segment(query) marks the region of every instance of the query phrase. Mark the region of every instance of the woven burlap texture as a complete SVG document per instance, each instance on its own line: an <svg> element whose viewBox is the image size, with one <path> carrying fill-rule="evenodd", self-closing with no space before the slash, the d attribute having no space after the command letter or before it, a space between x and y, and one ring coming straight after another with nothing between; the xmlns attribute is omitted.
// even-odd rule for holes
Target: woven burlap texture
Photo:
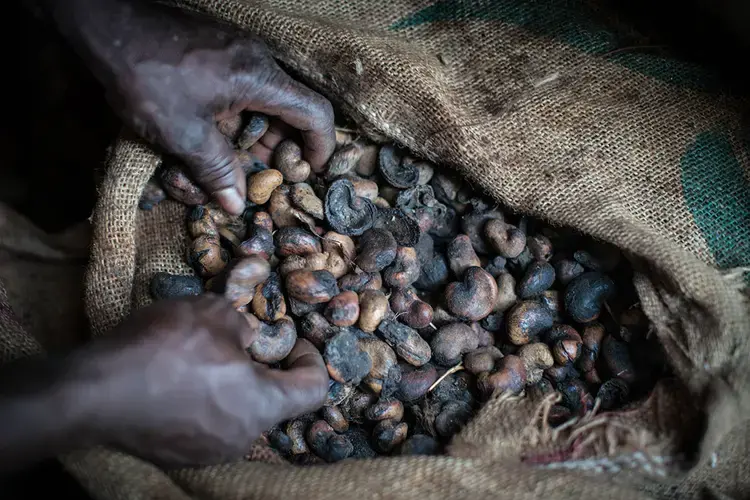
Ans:
<svg viewBox="0 0 750 500"><path fill-rule="evenodd" d="M697 497L707 491L748 494L747 437L741 438L750 404L749 320L747 304L736 283L724 278L704 234L685 204L679 165L697 135L720 127L732 149L742 153L740 102L645 74L571 44L502 19L507 2L380 2L191 0L178 3L262 36L280 60L328 97L371 136L395 140L423 156L458 171L509 208L577 229L621 247L636 266L636 289L685 391L679 402L663 405L663 415L675 415L675 408L694 405L707 415L703 433L644 420L633 436L617 435L618 424L591 419L577 422L552 439L544 428L529 426L544 403L519 398L492 401L457 440L452 452L462 457L384 459L303 469L258 463L245 463L165 474L134 458L98 448L64 457L64 464L99 498L350 498L364 495L391 498L437 497L578 498L605 493L612 498L635 498L643 492L666 497ZM184 208L167 202L150 213L137 212L138 196L160 159L142 143L124 138L114 148L94 216L92 261L86 276L86 306L95 334L103 334L135 308L147 304L146 283L155 270L190 272L184 264ZM699 461L685 476L652 479L653 466L686 434L700 437ZM706 183L715 178L710 154L701 173ZM632 472L622 471L623 457L642 463ZM601 443L593 448L581 448L580 436ZM433 22L424 22L426 8L433 8ZM596 429L616 435L605 440Z"/></svg>

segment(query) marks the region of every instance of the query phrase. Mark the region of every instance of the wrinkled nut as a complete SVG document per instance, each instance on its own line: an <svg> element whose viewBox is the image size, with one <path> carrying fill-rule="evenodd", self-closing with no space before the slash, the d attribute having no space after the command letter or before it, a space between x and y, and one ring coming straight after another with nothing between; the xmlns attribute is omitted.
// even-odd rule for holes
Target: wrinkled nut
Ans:
<svg viewBox="0 0 750 500"><path fill-rule="evenodd" d="M345 291L333 297L326 307L324 315L329 322L334 325L340 327L346 327L355 325L359 318L360 312L359 297L355 292L349 291Z"/></svg>
<svg viewBox="0 0 750 500"><path fill-rule="evenodd" d="M270 364L276 363L286 358L294 347L297 339L296 329L293 320L288 317L284 317L272 324L265 323L261 323L258 337L251 345L249 349L252 358L259 363Z"/></svg>
<svg viewBox="0 0 750 500"><path fill-rule="evenodd" d="M324 251L330 253L338 253L343 256L346 260L350 261L354 260L356 253L356 247L352 239L348 236L331 231L329 231L323 236L322 243Z"/></svg>
<svg viewBox="0 0 750 500"><path fill-rule="evenodd" d="M283 174L277 170L269 169L252 175L248 178L247 191L247 198L252 202L259 205L265 204L269 201L272 192L283 183Z"/></svg>
<svg viewBox="0 0 750 500"><path fill-rule="evenodd" d="M428 363L420 367L415 367L411 365L407 364L402 365L401 381L398 383L397 397L404 402L410 402L415 401L427 394L430 387L434 384L438 377L437 371L434 365Z"/></svg>
<svg viewBox="0 0 750 500"><path fill-rule="evenodd" d="M308 340L319 350L323 349L327 340L333 336L336 332L322 314L313 311L308 313L301 319L299 324L300 328L300 333L302 337Z"/></svg>
<svg viewBox="0 0 750 500"><path fill-rule="evenodd" d="M271 231L259 225L255 226L251 226L248 231L248 238L235 247L235 255L239 257L247 257L256 256L268 261L275 252L274 238Z"/></svg>
<svg viewBox="0 0 750 500"><path fill-rule="evenodd" d="M579 379L569 379L557 385L557 390L562 396L562 403L565 407L569 408L574 415L582 416L593 408L594 400L583 382Z"/></svg>
<svg viewBox="0 0 750 500"><path fill-rule="evenodd" d="M451 269L456 277L460 279L464 275L465 271L471 267L480 267L480 261L473 247L470 239L468 235L462 234L455 237L447 247L446 253Z"/></svg>
<svg viewBox="0 0 750 500"><path fill-rule="evenodd" d="M565 309L569 316L575 321L579 323L587 323L595 320L599 317L603 303L615 294L615 286L613 282L609 277L597 272L586 272L573 280L566 286L564 297Z"/></svg>
<svg viewBox="0 0 750 500"><path fill-rule="evenodd" d="M602 380L596 367L599 355L601 344L606 334L604 327L599 323L591 323L584 328L582 338L582 352L579 361L580 369L583 371L585 380L590 384L601 384Z"/></svg>
<svg viewBox="0 0 750 500"><path fill-rule="evenodd" d="M357 335L351 331L347 330L342 330L332 338L328 342L325 348L324 356L329 375L337 382L356 385L371 371L372 366L372 362L368 354L359 348Z"/></svg>
<svg viewBox="0 0 750 500"><path fill-rule="evenodd" d="M374 444L376 449L383 453L389 452L405 441L408 433L408 426L405 422L397 423L391 420L383 420L376 425L373 431Z"/></svg>
<svg viewBox="0 0 750 500"><path fill-rule="evenodd" d="M397 288L404 288L412 285L419 277L421 273L421 266L415 249L411 247L398 247L394 261L385 269L383 276L386 283L392 287Z"/></svg>
<svg viewBox="0 0 750 500"><path fill-rule="evenodd" d="M521 279L518 283L518 296L522 299L526 299L538 296L542 294L552 286L555 280L555 271L552 265L545 261L534 261L527 267L526 271Z"/></svg>
<svg viewBox="0 0 750 500"><path fill-rule="evenodd" d="M502 352L494 346L488 346L486 347L482 347L466 354L464 357L463 364L464 368L471 373L478 375L481 373L490 372L494 370L496 361L503 358Z"/></svg>
<svg viewBox="0 0 750 500"><path fill-rule="evenodd" d="M415 434L406 440L402 445L399 453L403 456L426 456L439 455L441 448L439 442L432 437L424 434Z"/></svg>
<svg viewBox="0 0 750 500"><path fill-rule="evenodd" d="M385 317L389 309L388 299L382 291L378 290L367 289L360 292L359 298L360 308L359 321L358 325L361 330L370 333L374 332Z"/></svg>
<svg viewBox="0 0 750 500"><path fill-rule="evenodd" d="M552 257L554 252L552 243L549 238L541 234L537 234L527 237L526 244L534 259L540 261L549 261Z"/></svg>
<svg viewBox="0 0 750 500"><path fill-rule="evenodd" d="M601 385L597 393L596 399L600 400L600 409L606 411L616 409L626 402L630 391L629 384L622 379L617 377L608 380Z"/></svg>
<svg viewBox="0 0 750 500"><path fill-rule="evenodd" d="M500 219L492 219L486 223L484 231L486 237L491 247L503 257L508 258L516 258L523 252L526 246L526 236L523 231L514 226L507 223Z"/></svg>
<svg viewBox="0 0 750 500"><path fill-rule="evenodd" d="M291 442L291 453L294 455L301 455L309 453L309 449L305 437L305 432L307 425L303 420L297 419L289 422L286 427L285 431Z"/></svg>
<svg viewBox="0 0 750 500"><path fill-rule="evenodd" d="M394 237L398 245L402 247L415 247L419 243L422 233L417 221L398 208L379 208L377 214L373 227L375 229L382 229L391 233Z"/></svg>
<svg viewBox="0 0 750 500"><path fill-rule="evenodd" d="M582 340L580 334L572 327L568 325L555 325L545 333L545 340L551 346L554 359L558 365L563 365L567 363L575 363L580 356L582 351Z"/></svg>
<svg viewBox="0 0 750 500"><path fill-rule="evenodd" d="M360 350L368 354L372 363L371 369L364 381L365 385L375 394L380 394L385 384L389 379L398 378L394 383L400 380L400 369L398 369L397 357L395 353L389 345L373 336L367 335L359 339L359 346Z"/></svg>
<svg viewBox="0 0 750 500"><path fill-rule="evenodd" d="M323 205L323 201L316 195L314 190L309 184L303 183L295 183L290 189L290 198L292 202L296 207L317 219L322 220L325 218Z"/></svg>
<svg viewBox="0 0 750 500"><path fill-rule="evenodd" d="M203 235L194 240L192 243L188 257L188 262L196 271L201 277L208 278L216 275L223 271L229 260L229 255L225 249L221 247L220 241L218 237Z"/></svg>
<svg viewBox="0 0 750 500"><path fill-rule="evenodd" d="M498 292L493 311L498 312L504 312L517 302L518 298L515 291L516 287L516 282L512 275L506 271L497 276L496 280Z"/></svg>
<svg viewBox="0 0 750 500"><path fill-rule="evenodd" d="M252 299L252 311L260 320L273 322L278 320L285 316L287 311L286 302L281 287L281 281L280 276L276 273L270 273L267 279L255 288L255 293Z"/></svg>
<svg viewBox="0 0 750 500"><path fill-rule="evenodd" d="M235 308L248 304L252 300L255 293L256 286L268 279L270 274L270 267L268 262L258 257L248 257L233 261L231 265L227 268L224 278L224 287L223 294L226 299L232 302Z"/></svg>
<svg viewBox="0 0 750 500"><path fill-rule="evenodd" d="M158 272L151 278L149 289L151 297L155 300L159 300L200 295L204 292L201 279L195 276L181 275L175 275L163 272Z"/></svg>
<svg viewBox="0 0 750 500"><path fill-rule="evenodd" d="M190 212L188 216L188 233L193 238L197 238L204 235L215 237L219 235L217 226L213 219L211 218L210 213L203 205L196 205Z"/></svg>
<svg viewBox="0 0 750 500"><path fill-rule="evenodd" d="M209 200L209 196L196 184L189 178L182 168L172 165L162 169L160 177L162 186L170 198L189 206L200 205L206 204Z"/></svg>
<svg viewBox="0 0 750 500"><path fill-rule="evenodd" d="M548 379L556 385L570 379L578 378L581 376L573 364L567 364L563 365L554 365L544 371L544 377Z"/></svg>
<svg viewBox="0 0 750 500"><path fill-rule="evenodd" d="M440 412L435 419L435 429L440 436L445 437L449 437L454 435L462 429L470 419L472 415L471 407L467 403L459 401L451 401L444 404Z"/></svg>
<svg viewBox="0 0 750 500"><path fill-rule="evenodd" d="M402 162L407 168L411 168L412 166L418 170L418 176L417 185L425 185L430 182L434 174L434 166L430 162L413 158L409 156L403 158Z"/></svg>
<svg viewBox="0 0 750 500"><path fill-rule="evenodd" d="M428 304L419 298L413 288L406 288L393 291L390 300L390 309L397 315L398 319L410 327L417 329L424 328L430 325L433 315L433 308Z"/></svg>
<svg viewBox="0 0 750 500"><path fill-rule="evenodd" d="M329 387L324 405L327 406L339 406L348 401L354 393L354 388L350 385L339 383L329 378Z"/></svg>
<svg viewBox="0 0 750 500"><path fill-rule="evenodd" d="M448 310L453 314L460 318L471 321L478 321L490 314L495 306L498 292L497 284L494 278L481 267L471 267L465 271L462 281L449 284L445 291L445 300Z"/></svg>
<svg viewBox="0 0 750 500"><path fill-rule="evenodd" d="M417 186L419 178L419 171L413 163L403 161L399 150L393 145L388 144L381 146L379 154L379 171L383 178L392 186L401 189L411 188Z"/></svg>
<svg viewBox="0 0 750 500"><path fill-rule="evenodd" d="M440 328L432 339L431 346L434 362L443 366L454 366L460 362L464 354L477 349L479 340L476 332L464 323L455 323Z"/></svg>
<svg viewBox="0 0 750 500"><path fill-rule="evenodd" d="M477 379L477 386L481 393L488 397L496 391L503 392L510 392L516 394L522 391L526 383L527 376L525 366L520 356L508 355L497 361L497 367L495 373L481 373Z"/></svg>
<svg viewBox="0 0 750 500"><path fill-rule="evenodd" d="M373 201L378 197L379 189L377 183L371 180L352 175L346 175L341 177L351 182L354 188L355 194L360 197Z"/></svg>
<svg viewBox="0 0 750 500"><path fill-rule="evenodd" d="M518 302L509 312L507 318L507 332L508 338L514 345L523 345L528 343L535 339L543 332L552 327L553 323L553 316L550 310L539 302L534 300Z"/></svg>
<svg viewBox="0 0 750 500"><path fill-rule="evenodd" d="M322 252L322 246L319 239L314 235L305 229L298 227L284 227L275 232L274 238L274 242L276 249L276 254L280 257L286 257L292 255L307 255Z"/></svg>
<svg viewBox="0 0 750 500"><path fill-rule="evenodd" d="M554 263L556 278L559 283L564 286L568 285L571 281L585 272L585 269L577 261L570 259L561 259Z"/></svg>
<svg viewBox="0 0 750 500"><path fill-rule="evenodd" d="M403 418L404 414L404 407L401 401L394 399L380 399L378 402L368 408L365 413L365 417L369 420L376 421L388 420L389 419L399 423Z"/></svg>
<svg viewBox="0 0 750 500"><path fill-rule="evenodd" d="M541 381L545 370L553 366L554 360L551 352L549 348L546 344L538 342L524 345L519 349L518 354L524 364L527 376L527 385L536 384Z"/></svg>
<svg viewBox="0 0 750 500"><path fill-rule="evenodd" d="M307 440L313 452L319 457L330 463L340 461L346 459L353 451L353 446L346 436L336 434L333 428L324 420L320 420L313 423L307 430Z"/></svg>
<svg viewBox="0 0 750 500"><path fill-rule="evenodd" d="M250 117L247 124L237 138L237 145L240 150L248 150L256 143L260 140L267 131L269 127L269 122L267 117L261 114L253 113Z"/></svg>
<svg viewBox="0 0 750 500"><path fill-rule="evenodd" d="M378 456L378 453L370 446L370 437L363 428L355 427L345 433L345 435L350 441L353 444L354 450L349 458L356 459L363 459L374 458Z"/></svg>
<svg viewBox="0 0 750 500"><path fill-rule="evenodd" d="M335 278L330 272L323 270L312 271L304 270L299 270L288 273L285 282L288 295L297 300L310 304L316 304L330 301L333 297L339 294L339 290Z"/></svg>
<svg viewBox="0 0 750 500"><path fill-rule="evenodd" d="M334 431L341 433L346 432L349 428L349 422L348 422L338 406L324 406L321 411L321 415L323 418Z"/></svg>
<svg viewBox="0 0 750 500"><path fill-rule="evenodd" d="M235 142L239 135L242 127L242 120L241 115L237 114L232 116L218 121L217 123L217 127L220 132L232 142Z"/></svg>
<svg viewBox="0 0 750 500"><path fill-rule="evenodd" d="M371 228L374 222L377 210L375 206L370 200L357 196L354 187L350 181L344 179L340 179L333 182L328 188L325 198L324 208L326 219L333 230L338 233L350 236L357 236L361 235Z"/></svg>
<svg viewBox="0 0 750 500"><path fill-rule="evenodd" d="M364 271L369 272L378 272L384 270L395 259L397 251L397 245L395 239L391 233L387 231L378 229L371 229L364 233L359 241L359 252L355 261L358 267Z"/></svg>
<svg viewBox="0 0 750 500"><path fill-rule="evenodd" d="M340 278L338 282L339 288L342 290L349 290L360 293L366 290L380 290L382 287L382 279L380 273L355 272L346 275Z"/></svg>
<svg viewBox="0 0 750 500"><path fill-rule="evenodd" d="M606 365L613 377L617 377L625 381L626 383L631 384L636 381L636 375L627 344L615 338L611 335L606 335L602 342L602 349L601 354Z"/></svg>
<svg viewBox="0 0 750 500"><path fill-rule="evenodd" d="M343 146L334 153L329 161L326 175L331 179L350 173L355 169L364 151L363 144L358 141L354 141Z"/></svg>
<svg viewBox="0 0 750 500"><path fill-rule="evenodd" d="M379 325L377 331L390 346L396 351L397 355L403 359L408 363L415 366L421 366L428 362L432 356L431 348L427 342L413 329L405 325L389 319L384 319Z"/></svg>
<svg viewBox="0 0 750 500"><path fill-rule="evenodd" d="M308 162L302 160L302 151L299 145L291 140L284 140L274 149L273 162L274 167L282 174L284 179L290 183L305 182L310 174L311 168Z"/></svg>

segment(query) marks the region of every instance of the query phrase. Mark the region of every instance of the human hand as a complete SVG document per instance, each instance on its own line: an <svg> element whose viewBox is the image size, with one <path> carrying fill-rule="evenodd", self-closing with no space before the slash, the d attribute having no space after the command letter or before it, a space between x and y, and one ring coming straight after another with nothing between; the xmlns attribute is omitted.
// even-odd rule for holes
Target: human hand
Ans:
<svg viewBox="0 0 750 500"><path fill-rule="evenodd" d="M252 361L246 350L257 335L243 316L220 296L201 296L175 300L161 301L138 311L106 337L92 344L79 370L86 373L97 373L96 432L102 441L163 466L178 466L215 464L241 458L260 435L278 422L318 409L322 404L327 393L328 377L322 357L308 341L300 339L285 361L286 370L276 370Z"/></svg>
<svg viewBox="0 0 750 500"><path fill-rule="evenodd" d="M326 99L290 77L278 66L261 40L151 2L131 0L49 0L54 6L53 13L62 31L74 43L104 84L111 103L122 119L143 137L184 161L196 181L217 199L224 209L233 214L244 211L246 193L245 174L234 150L217 128L217 122L245 111L261 112L272 118L270 129L250 151L266 163L278 142L298 131L304 144L303 155L314 171L321 169L333 152L335 140L332 106Z"/></svg>

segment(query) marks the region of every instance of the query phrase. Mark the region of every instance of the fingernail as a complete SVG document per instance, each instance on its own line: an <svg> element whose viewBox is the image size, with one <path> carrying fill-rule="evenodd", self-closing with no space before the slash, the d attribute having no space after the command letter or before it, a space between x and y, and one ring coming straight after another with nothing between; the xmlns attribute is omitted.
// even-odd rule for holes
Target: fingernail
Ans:
<svg viewBox="0 0 750 500"><path fill-rule="evenodd" d="M223 189L215 193L215 197L224 209L231 214L235 215L239 215L245 210L245 203L239 192L236 188L232 187L232 188Z"/></svg>

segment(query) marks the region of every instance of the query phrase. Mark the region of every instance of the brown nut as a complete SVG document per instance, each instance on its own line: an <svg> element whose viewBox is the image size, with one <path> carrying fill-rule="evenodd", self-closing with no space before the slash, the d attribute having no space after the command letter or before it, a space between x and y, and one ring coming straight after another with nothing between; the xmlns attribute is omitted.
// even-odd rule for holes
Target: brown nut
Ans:
<svg viewBox="0 0 750 500"><path fill-rule="evenodd" d="M526 246L526 236L523 231L512 225L507 223L500 219L492 219L486 223L484 231L487 240L492 248L505 258L516 258L522 253Z"/></svg>
<svg viewBox="0 0 750 500"><path fill-rule="evenodd" d="M373 431L374 444L376 449L383 453L388 453L405 441L408 433L408 426L405 422L397 423L391 420L383 420L376 425Z"/></svg>
<svg viewBox="0 0 750 500"><path fill-rule="evenodd" d="M270 214L267 212L260 211L253 213L250 226L256 226L261 227L265 229L270 232L274 231L273 230L273 221Z"/></svg>
<svg viewBox="0 0 750 500"><path fill-rule="evenodd" d="M160 176L161 183L163 188L169 196L171 198L183 204L190 206L206 204L209 200L209 196L196 184L189 178L183 169L176 165L172 165L163 169Z"/></svg>
<svg viewBox="0 0 750 500"><path fill-rule="evenodd" d="M397 365L397 360L395 352L384 342L372 336L369 335L359 338L359 349L368 354L372 362L372 366L370 371L364 380L364 384L375 394L381 394L384 384L388 381L399 382L391 380L395 377L400 377L400 370Z"/></svg>
<svg viewBox="0 0 750 500"><path fill-rule="evenodd" d="M299 182L293 185L290 189L290 198L292 202L296 207L310 215L316 219L323 220L325 216L324 213L323 202L315 193L312 187L308 184Z"/></svg>
<svg viewBox="0 0 750 500"><path fill-rule="evenodd" d="M390 346L395 350L398 355L408 363L415 366L420 366L428 362L432 356L431 348L423 338L413 329L405 325L393 320L385 319L380 324L377 331Z"/></svg>
<svg viewBox="0 0 750 500"><path fill-rule="evenodd" d="M516 394L522 391L526 383L527 376L524 364L520 357L513 355L508 355L497 361L497 367L495 373L483 373L478 376L477 381L477 386L481 393L488 397L496 391L503 393L507 391Z"/></svg>
<svg viewBox="0 0 750 500"><path fill-rule="evenodd" d="M260 319L264 321L277 321L286 315L287 308L286 303L281 287L281 280L279 275L275 272L270 274L264 282L256 286L254 295L252 301L252 312Z"/></svg>
<svg viewBox="0 0 750 500"><path fill-rule="evenodd" d="M606 300L613 296L615 289L615 283L608 277L598 272L586 272L572 280L566 287L564 297L565 309L568 315L575 321L579 323L585 323L596 320L599 316L602 306Z"/></svg>
<svg viewBox="0 0 750 500"><path fill-rule="evenodd" d="M285 277L294 271L301 270L315 271L326 270L328 255L326 254L321 253L304 256L292 255L284 259L279 266L279 273Z"/></svg>
<svg viewBox="0 0 750 500"><path fill-rule="evenodd" d="M324 420L320 420L313 423L307 430L307 440L313 452L319 457L330 463L340 461L345 459L354 451L353 446L346 436L336 434L333 428Z"/></svg>
<svg viewBox="0 0 750 500"><path fill-rule="evenodd" d="M322 241L323 251L330 253L340 253L347 261L353 261L356 255L356 248L352 239L348 236L331 231L328 231L323 237Z"/></svg>
<svg viewBox="0 0 750 500"><path fill-rule="evenodd" d="M251 175L248 179L247 190L247 198L252 202L259 205L265 204L269 201L271 194L277 187L283 183L283 174L277 170L269 169Z"/></svg>
<svg viewBox="0 0 750 500"><path fill-rule="evenodd" d="M261 323L259 334L255 341L252 343L249 349L252 358L259 363L270 364L276 363L286 358L294 347L297 339L296 329L293 320L288 317L284 317L272 324L265 323Z"/></svg>
<svg viewBox="0 0 750 500"><path fill-rule="evenodd" d="M336 151L329 160L328 167L326 174L329 179L331 179L348 174L354 170L358 163L364 151L364 145L358 141L354 141L345 145Z"/></svg>
<svg viewBox="0 0 750 500"><path fill-rule="evenodd" d="M374 174L378 165L378 159L379 147L376 145L364 145L360 159L356 167L356 173L361 176L368 177Z"/></svg>
<svg viewBox="0 0 750 500"><path fill-rule="evenodd" d="M395 422L399 422L403 419L404 413L404 407L402 402L396 399L380 399L378 402L368 408L365 413L365 417L369 420L375 421L392 420Z"/></svg>
<svg viewBox="0 0 750 500"><path fill-rule="evenodd" d="M554 252L552 243L549 238L541 234L535 234L535 235L528 237L526 244L533 258L540 261L549 261L552 257Z"/></svg>
<svg viewBox="0 0 750 500"><path fill-rule="evenodd" d="M188 257L188 262L196 271L201 277L208 278L219 274L226 266L229 260L229 256L226 250L222 248L218 237L203 235L194 240L192 243Z"/></svg>
<svg viewBox="0 0 750 500"><path fill-rule="evenodd" d="M218 121L217 123L217 127L220 132L232 142L235 142L240 133L242 126L242 117L238 114L234 115Z"/></svg>
<svg viewBox="0 0 750 500"><path fill-rule="evenodd" d="M486 347L482 347L468 353L464 356L463 365L467 371L476 375L487 372L493 371L496 361L503 358L502 352L494 346L488 346Z"/></svg>
<svg viewBox="0 0 750 500"><path fill-rule="evenodd" d="M308 162L302 160L302 151L299 145L293 141L287 139L278 144L274 150L273 161L274 167L282 174L284 179L290 183L305 182L310 174L311 168Z"/></svg>
<svg viewBox="0 0 750 500"><path fill-rule="evenodd" d="M345 179L338 179L329 186L325 197L324 208L326 219L331 228L338 233L350 236L360 236L372 227L377 211L373 203L368 199L357 196L354 187L351 182Z"/></svg>
<svg viewBox="0 0 750 500"><path fill-rule="evenodd" d="M527 384L537 384L542 380L545 370L552 367L554 363L554 359L549 347L546 344L539 342L522 345L518 351L518 355L523 361L527 376Z"/></svg>
<svg viewBox="0 0 750 500"><path fill-rule="evenodd" d="M378 272L383 270L395 259L397 251L397 244L394 237L390 232L379 229L371 229L364 233L359 241L359 251L356 259L356 263L358 267L367 272Z"/></svg>
<svg viewBox="0 0 750 500"><path fill-rule="evenodd" d="M398 247L395 259L384 271L383 276L386 283L392 287L397 288L404 288L410 286L419 279L421 272L421 266L416 251L413 247Z"/></svg>
<svg viewBox="0 0 750 500"><path fill-rule="evenodd" d="M329 374L333 380L341 383L357 385L371 370L372 366L372 362L368 354L360 349L357 335L353 332L347 329L342 329L339 333L329 340L325 348L324 357Z"/></svg>
<svg viewBox="0 0 750 500"><path fill-rule="evenodd" d="M335 335L335 330L322 314L313 311L308 313L301 319L299 324L300 328L300 333L302 337L308 340L319 350L323 350L328 339Z"/></svg>
<svg viewBox="0 0 750 500"><path fill-rule="evenodd" d="M373 201L378 197L379 189L378 185L376 182L353 175L345 175L341 177L351 182L354 188L355 194L360 197Z"/></svg>
<svg viewBox="0 0 750 500"><path fill-rule="evenodd" d="M361 291L359 296L360 308L359 322L358 327L365 332L371 333L375 331L380 323L385 317L389 309L388 299L382 291L369 289Z"/></svg>
<svg viewBox="0 0 750 500"><path fill-rule="evenodd" d="M462 234L455 237L447 247L446 253L451 269L456 277L460 279L469 267L480 267L480 260L475 251L468 235Z"/></svg>
<svg viewBox="0 0 750 500"><path fill-rule="evenodd" d="M428 363L420 367L415 367L405 363L401 367L401 379L398 385L397 397L404 402L411 402L417 400L425 395L438 378L437 371L433 364Z"/></svg>
<svg viewBox="0 0 750 500"><path fill-rule="evenodd" d="M323 270L314 271L302 270L298 270L292 272L287 275L285 280L287 293L293 298L302 302L314 304L327 302L340 293L335 278L330 272Z"/></svg>
<svg viewBox="0 0 750 500"><path fill-rule="evenodd" d="M477 335L478 341L478 347L484 347L494 345L495 341L493 334L489 331L483 327L482 327L480 323L474 322L469 325L474 331Z"/></svg>
<svg viewBox="0 0 750 500"><path fill-rule="evenodd" d="M493 311L498 312L504 312L517 302L518 298L515 291L516 287L516 282L513 276L509 272L504 272L497 276L496 281L498 289L498 295L494 306Z"/></svg>
<svg viewBox="0 0 750 500"><path fill-rule="evenodd" d="M305 431L307 427L307 422L297 419L289 422L286 427L285 431L291 442L291 453L294 455L302 455L310 452L305 437Z"/></svg>
<svg viewBox="0 0 750 500"><path fill-rule="evenodd" d="M471 267L465 271L462 281L449 284L445 291L445 300L448 311L460 318L471 321L478 321L490 314L495 306L498 292L497 284L494 278L481 267Z"/></svg>
<svg viewBox="0 0 750 500"><path fill-rule="evenodd" d="M301 226L310 228L315 226L315 221L313 217L291 205L290 188L282 184L275 189L272 193L268 205L268 211L275 226L279 228L293 226Z"/></svg>
<svg viewBox="0 0 750 500"><path fill-rule="evenodd" d="M284 227L275 232L274 239L276 254L280 257L286 257L292 255L307 255L322 252L322 246L318 237L314 235L305 229L298 227Z"/></svg>
<svg viewBox="0 0 750 500"><path fill-rule="evenodd" d="M582 349L582 340L580 335L575 329L568 325L555 325L545 333L545 340L552 346L552 353L556 363L562 365L569 363L575 363L580 356Z"/></svg>
<svg viewBox="0 0 750 500"><path fill-rule="evenodd" d="M341 253L335 251L333 252L324 252L325 260L325 264L324 269L328 270L336 279L342 278L350 269L350 267L346 260L342 257Z"/></svg>
<svg viewBox="0 0 750 500"><path fill-rule="evenodd" d="M323 418L334 431L339 432L346 432L349 428L349 423L338 406L324 406L321 412Z"/></svg>
<svg viewBox="0 0 750 500"><path fill-rule="evenodd" d="M354 139L353 134L345 130L337 128L335 130L335 134L336 148L340 148L345 146L351 143Z"/></svg>
<svg viewBox="0 0 750 500"><path fill-rule="evenodd" d="M261 226L256 226L251 226L248 231L248 238L235 247L235 255L238 257L247 257L256 256L268 261L275 252L274 238L271 231Z"/></svg>
<svg viewBox="0 0 750 500"><path fill-rule="evenodd" d="M569 379L557 385L557 390L562 396L562 404L569 409L575 415L582 416L593 408L594 400L585 385L580 379Z"/></svg>
<svg viewBox="0 0 750 500"><path fill-rule="evenodd" d="M604 327L599 323L594 322L589 324L584 328L582 338L582 352L579 361L579 365L584 375L586 382L590 384L601 384L602 380L596 367L602 342L606 334Z"/></svg>
<svg viewBox="0 0 750 500"><path fill-rule="evenodd" d="M460 362L464 354L465 354L478 348L478 339L477 333L464 323L454 323L440 328L432 339L431 346L434 362L443 366L454 366Z"/></svg>
<svg viewBox="0 0 750 500"><path fill-rule="evenodd" d="M437 434L443 437L451 437L460 431L468 422L472 415L471 408L467 403L460 401L449 401L443 405L440 412L435 419L434 425Z"/></svg>
<svg viewBox="0 0 750 500"><path fill-rule="evenodd" d="M636 375L634 367L630 357L630 352L626 343L616 339L611 335L606 335L602 341L601 354L608 369L612 376L620 378L630 385L636 381Z"/></svg>
<svg viewBox="0 0 750 500"><path fill-rule="evenodd" d="M360 312L359 297L355 292L349 291L345 291L333 297L326 307L324 314L330 323L336 326L343 327L347 327L355 325L359 318Z"/></svg>
<svg viewBox="0 0 750 500"><path fill-rule="evenodd" d="M188 233L193 238L197 238L203 235L211 236L217 238L219 235L217 225L211 217L209 212L204 205L197 205L189 212L188 219Z"/></svg>
<svg viewBox="0 0 750 500"><path fill-rule="evenodd" d="M522 299L526 299L538 296L545 292L551 287L555 280L555 271L553 266L545 261L533 261L527 268L522 278L518 283L517 288L518 296Z"/></svg>
<svg viewBox="0 0 750 500"><path fill-rule="evenodd" d="M413 288L396 289L391 295L390 300L390 308L397 316L400 321L412 328L418 329L428 327L432 321L433 311L431 306L419 298Z"/></svg>
<svg viewBox="0 0 750 500"><path fill-rule="evenodd" d="M338 282L339 288L342 290L349 290L360 293L366 290L380 290L382 287L382 279L380 273L354 272L341 277Z"/></svg>
<svg viewBox="0 0 750 500"><path fill-rule="evenodd" d="M507 334L510 342L516 345L524 345L536 338L542 333L552 327L553 323L553 316L550 310L539 302L534 300L519 302L511 309L507 317Z"/></svg>

